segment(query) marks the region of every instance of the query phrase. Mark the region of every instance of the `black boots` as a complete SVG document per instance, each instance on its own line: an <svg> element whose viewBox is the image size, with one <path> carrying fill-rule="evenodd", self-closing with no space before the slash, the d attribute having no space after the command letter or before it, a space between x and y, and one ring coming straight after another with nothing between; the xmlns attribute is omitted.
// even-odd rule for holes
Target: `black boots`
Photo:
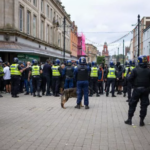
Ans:
<svg viewBox="0 0 150 150"><path fill-rule="evenodd" d="M114 95L112 95L112 97L117 97Z"/></svg>
<svg viewBox="0 0 150 150"><path fill-rule="evenodd" d="M75 108L80 109L80 105L76 105Z"/></svg>
<svg viewBox="0 0 150 150"><path fill-rule="evenodd" d="M85 109L89 109L89 106L85 106Z"/></svg>
<svg viewBox="0 0 150 150"><path fill-rule="evenodd" d="M129 119L125 121L125 124L132 125L132 119L131 118L127 118Z"/></svg>
<svg viewBox="0 0 150 150"><path fill-rule="evenodd" d="M138 125L142 126L140 127L145 126L144 119L142 117L140 120L140 124Z"/></svg>
<svg viewBox="0 0 150 150"><path fill-rule="evenodd" d="M99 96L98 92L96 96L99 97L100 95Z"/></svg>
<svg viewBox="0 0 150 150"><path fill-rule="evenodd" d="M108 95L110 94L106 93L106 97L108 97Z"/></svg>
<svg viewBox="0 0 150 150"><path fill-rule="evenodd" d="M123 97L126 97L126 93L124 93Z"/></svg>

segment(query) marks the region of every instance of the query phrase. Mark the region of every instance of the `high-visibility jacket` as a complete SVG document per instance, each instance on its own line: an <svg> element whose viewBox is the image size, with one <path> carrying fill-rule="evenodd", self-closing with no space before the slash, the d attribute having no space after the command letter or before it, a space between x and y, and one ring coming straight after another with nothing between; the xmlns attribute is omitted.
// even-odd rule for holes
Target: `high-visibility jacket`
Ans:
<svg viewBox="0 0 150 150"><path fill-rule="evenodd" d="M109 72L107 76L107 78L116 78L115 70L116 72L115 68L109 68L108 70Z"/></svg>
<svg viewBox="0 0 150 150"><path fill-rule="evenodd" d="M136 68L132 66L130 67L131 71Z"/></svg>
<svg viewBox="0 0 150 150"><path fill-rule="evenodd" d="M10 71L11 75L17 75L21 76L21 73L18 69L19 64L12 64L10 67Z"/></svg>
<svg viewBox="0 0 150 150"><path fill-rule="evenodd" d="M92 67L91 70L90 77L98 77L98 68L96 67Z"/></svg>
<svg viewBox="0 0 150 150"><path fill-rule="evenodd" d="M32 66L32 73L31 71L32 75L33 76L39 76L40 74L40 68L37 64L36 66Z"/></svg>
<svg viewBox="0 0 150 150"><path fill-rule="evenodd" d="M52 66L52 76L57 77L61 75L58 69L60 66Z"/></svg>
<svg viewBox="0 0 150 150"><path fill-rule="evenodd" d="M124 77L126 77L128 72L128 69L131 67L126 67L125 70Z"/></svg>
<svg viewBox="0 0 150 150"><path fill-rule="evenodd" d="M3 73L1 74L0 75L0 77L3 77L4 75L3 71L3 67L1 65L0 68L0 73Z"/></svg>

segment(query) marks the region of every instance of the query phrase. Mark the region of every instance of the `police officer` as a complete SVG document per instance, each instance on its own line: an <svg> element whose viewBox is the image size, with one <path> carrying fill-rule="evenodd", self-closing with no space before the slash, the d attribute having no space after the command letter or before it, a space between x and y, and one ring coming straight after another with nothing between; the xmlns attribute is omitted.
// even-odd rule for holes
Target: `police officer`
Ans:
<svg viewBox="0 0 150 150"><path fill-rule="evenodd" d="M57 97L59 97L59 92L60 84L61 80L60 82L61 76L62 72L61 74L60 60L58 58L57 60L56 58L55 63L52 67L52 81L53 95Z"/></svg>
<svg viewBox="0 0 150 150"><path fill-rule="evenodd" d="M131 95L132 85L128 80L127 83L127 90L128 96L128 100L125 101L128 102L129 102L131 98ZM127 76L131 74L131 71L136 67L133 67L133 61L131 59L129 62L130 68L128 70Z"/></svg>
<svg viewBox="0 0 150 150"><path fill-rule="evenodd" d="M132 97L129 103L128 119L124 122L127 123L125 124L132 125L132 118L136 109L137 104L139 101L140 100L141 109L140 114L140 126L144 126L145 125L144 120L146 116L147 112L147 108L149 104L149 96L148 98L150 91L150 71L147 67L147 57L145 56L140 56L138 59L138 67L132 70L131 74L128 79L133 85L133 90Z"/></svg>
<svg viewBox="0 0 150 150"><path fill-rule="evenodd" d="M71 60L67 60L65 70L64 68L65 82L64 88L66 89L71 88L73 88L73 80L74 66L73 68Z"/></svg>
<svg viewBox="0 0 150 150"><path fill-rule="evenodd" d="M116 77L116 69L114 68L114 64L111 60L110 65L110 67L107 72L106 75L108 76L105 77L107 81L107 88L106 95L108 98L109 92L110 84L112 84L112 97L116 97L114 94L115 90L114 92Z"/></svg>
<svg viewBox="0 0 150 150"><path fill-rule="evenodd" d="M98 94L98 82L97 84L98 78L98 69L96 65L96 62L92 62L92 66L90 70L90 87L91 89L90 94L91 98L93 95L93 91L95 91L97 95L97 97L101 96Z"/></svg>
<svg viewBox="0 0 150 150"><path fill-rule="evenodd" d="M77 62L76 60L74 68L76 69L79 63L78 64L78 60Z"/></svg>
<svg viewBox="0 0 150 150"><path fill-rule="evenodd" d="M86 59L85 57L81 57L79 60L79 64L77 68L75 69L74 74L74 78L76 79L77 83L77 106L76 104L75 108L80 109L80 105L82 98L82 93L84 93L84 101L85 109L89 109L89 105L88 92L88 84L89 86L88 77L88 73L90 72L89 68L86 64Z"/></svg>
<svg viewBox="0 0 150 150"><path fill-rule="evenodd" d="M3 63L2 59L0 57L0 92L2 89L2 83L4 74L3 69L2 63ZM1 94L0 97L3 97Z"/></svg>
<svg viewBox="0 0 150 150"><path fill-rule="evenodd" d="M38 66L38 61L35 59L32 61L33 65L30 70L29 75L28 82L30 80L30 76L32 76L32 80L33 92L33 97L36 97L36 93L35 95L36 91L37 91L38 96L37 94L38 97L43 97L40 95L40 91L41 81L40 74L42 74L42 70L40 66Z"/></svg>
<svg viewBox="0 0 150 150"><path fill-rule="evenodd" d="M130 68L129 61L126 61L125 66L126 66L124 70L123 69L122 77L124 81L123 84L123 91L124 95L122 96L126 97L127 89L127 82L126 77L128 73L130 70L129 71Z"/></svg>
<svg viewBox="0 0 150 150"><path fill-rule="evenodd" d="M19 91L21 77L21 73L25 70L27 69L27 67L21 70L21 68L18 63L18 59L16 56L13 61L13 63L10 67L11 79L11 93L13 98L17 98L20 96L17 96L17 95Z"/></svg>

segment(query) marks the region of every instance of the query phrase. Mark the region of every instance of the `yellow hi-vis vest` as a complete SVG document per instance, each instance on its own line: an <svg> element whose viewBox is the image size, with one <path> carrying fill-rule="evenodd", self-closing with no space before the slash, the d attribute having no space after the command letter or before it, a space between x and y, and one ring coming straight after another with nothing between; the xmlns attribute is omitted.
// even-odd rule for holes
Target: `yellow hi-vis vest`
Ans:
<svg viewBox="0 0 150 150"><path fill-rule="evenodd" d="M131 67L126 67L125 70L124 77L126 77L128 72L128 69Z"/></svg>
<svg viewBox="0 0 150 150"><path fill-rule="evenodd" d="M21 73L18 69L18 66L20 65L17 64L12 64L10 67L11 76L12 75L20 75L21 77Z"/></svg>
<svg viewBox="0 0 150 150"><path fill-rule="evenodd" d="M98 77L98 71L97 67L92 67L91 70L90 77Z"/></svg>
<svg viewBox="0 0 150 150"><path fill-rule="evenodd" d="M131 71L136 68L132 66L130 68Z"/></svg>
<svg viewBox="0 0 150 150"><path fill-rule="evenodd" d="M107 78L116 78L115 72L115 68L109 68L108 70L109 72L107 76Z"/></svg>
<svg viewBox="0 0 150 150"><path fill-rule="evenodd" d="M56 77L60 76L60 73L58 69L60 66L52 66L52 76Z"/></svg>
<svg viewBox="0 0 150 150"><path fill-rule="evenodd" d="M3 71L3 67L1 65L0 67L0 73L4 72ZM4 75L5 74L0 74L0 77L3 77Z"/></svg>
<svg viewBox="0 0 150 150"><path fill-rule="evenodd" d="M32 76L39 76L40 74L40 68L37 64L36 66L32 66Z"/></svg>

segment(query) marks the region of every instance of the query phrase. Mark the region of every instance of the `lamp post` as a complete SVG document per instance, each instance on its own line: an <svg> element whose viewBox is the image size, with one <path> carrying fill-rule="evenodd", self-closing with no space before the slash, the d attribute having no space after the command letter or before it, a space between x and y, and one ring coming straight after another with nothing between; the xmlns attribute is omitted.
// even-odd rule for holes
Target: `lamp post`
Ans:
<svg viewBox="0 0 150 150"><path fill-rule="evenodd" d="M138 15L138 58L140 54L140 15Z"/></svg>

